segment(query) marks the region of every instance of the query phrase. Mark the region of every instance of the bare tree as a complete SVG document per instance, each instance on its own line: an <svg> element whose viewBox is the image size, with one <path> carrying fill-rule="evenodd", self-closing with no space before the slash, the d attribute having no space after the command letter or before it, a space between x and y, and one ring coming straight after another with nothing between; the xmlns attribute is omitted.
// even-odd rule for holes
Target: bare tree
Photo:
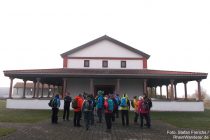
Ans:
<svg viewBox="0 0 210 140"><path fill-rule="evenodd" d="M206 90L201 87L201 100L204 100L208 98L208 94L207 94ZM189 97L194 98L198 99L199 98L198 91L199 90L195 90L195 92Z"/></svg>

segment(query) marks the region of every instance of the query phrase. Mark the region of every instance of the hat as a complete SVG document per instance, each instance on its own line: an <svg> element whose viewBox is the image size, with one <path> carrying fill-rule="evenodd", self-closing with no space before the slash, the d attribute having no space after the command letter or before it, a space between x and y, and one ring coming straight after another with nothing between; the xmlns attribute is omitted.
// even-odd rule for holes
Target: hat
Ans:
<svg viewBox="0 0 210 140"><path fill-rule="evenodd" d="M100 90L96 93L98 93L98 95L103 95L104 93L104 91Z"/></svg>
<svg viewBox="0 0 210 140"><path fill-rule="evenodd" d="M144 98L141 96L139 96L139 100L142 100Z"/></svg>

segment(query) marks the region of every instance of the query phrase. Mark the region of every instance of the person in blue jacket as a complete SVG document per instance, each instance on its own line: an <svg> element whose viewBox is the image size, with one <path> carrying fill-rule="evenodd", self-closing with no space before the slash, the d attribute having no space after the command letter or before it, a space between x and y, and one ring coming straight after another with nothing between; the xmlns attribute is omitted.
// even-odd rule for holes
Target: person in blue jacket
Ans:
<svg viewBox="0 0 210 140"><path fill-rule="evenodd" d="M60 105L60 101L59 94L56 94L52 101L52 113L51 120L52 124L57 124L58 122L58 114Z"/></svg>

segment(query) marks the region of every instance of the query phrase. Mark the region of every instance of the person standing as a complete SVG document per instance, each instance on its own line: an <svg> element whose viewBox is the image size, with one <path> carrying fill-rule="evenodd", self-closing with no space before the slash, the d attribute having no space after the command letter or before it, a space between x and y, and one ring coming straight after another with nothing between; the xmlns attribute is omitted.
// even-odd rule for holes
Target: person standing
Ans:
<svg viewBox="0 0 210 140"><path fill-rule="evenodd" d="M152 106L152 102L151 97L150 99L147 95L143 95L145 96L143 97L146 103L146 105L147 103L149 108L148 111L148 119L149 125L151 128L151 121L150 114L150 110ZM146 125L148 126L147 123Z"/></svg>
<svg viewBox="0 0 210 140"><path fill-rule="evenodd" d="M56 94L54 98L52 100L52 104L51 102L52 106L51 104L52 108L52 113L51 120L52 124L57 124L58 122L58 114L60 105L60 101L59 94Z"/></svg>
<svg viewBox="0 0 210 140"><path fill-rule="evenodd" d="M139 118L138 107L139 101L137 96L134 96L133 98L132 105L133 103L132 107L134 108L134 124L137 124L138 116Z"/></svg>
<svg viewBox="0 0 210 140"><path fill-rule="evenodd" d="M115 116L116 114L116 118L119 118L119 108L120 102L120 98L119 94L116 94L115 99L117 102L117 107L114 113Z"/></svg>
<svg viewBox="0 0 210 140"><path fill-rule="evenodd" d="M93 95L94 94L90 94L90 97L93 104L93 107L91 113L91 125L94 125L94 109L96 105L95 99Z"/></svg>
<svg viewBox="0 0 210 140"><path fill-rule="evenodd" d="M97 110L97 115L99 119L98 123L102 123L102 115L104 107L103 105L104 103L104 98L103 97L104 91L99 90L98 92L98 96L96 100L97 100L97 106L96 104Z"/></svg>
<svg viewBox="0 0 210 140"><path fill-rule="evenodd" d="M79 95L75 97L75 98L72 102L72 108L74 108L74 127L81 127L80 122L80 121L82 114L82 109L83 101L83 97L80 93Z"/></svg>
<svg viewBox="0 0 210 140"><path fill-rule="evenodd" d="M113 113L112 115L114 108L114 103L112 98L109 97L111 96L106 95L105 97L104 106L105 114L106 128L107 126L106 132L111 132L112 123L112 119Z"/></svg>
<svg viewBox="0 0 210 140"><path fill-rule="evenodd" d="M150 128L149 112L149 106L146 101L145 101L143 97L140 96L139 98L139 102L138 111L140 115L140 127L143 128L143 120L145 117L147 127Z"/></svg>
<svg viewBox="0 0 210 140"><path fill-rule="evenodd" d="M91 122L91 118L93 107L93 102L90 95L87 95L86 99L85 99L82 107L82 111L84 115L84 118L86 130L89 130L90 122Z"/></svg>
<svg viewBox="0 0 210 140"><path fill-rule="evenodd" d="M70 98L70 94L71 93L67 92L65 97L64 98L64 108L63 117L63 121L67 120L68 122L69 120L69 114L70 108L70 104L72 100L71 96Z"/></svg>
<svg viewBox="0 0 210 140"><path fill-rule="evenodd" d="M122 121L122 125L125 126L125 123L127 127L129 124L129 116L128 111L130 108L130 102L127 95L125 94L123 94L123 98L122 96L120 106Z"/></svg>

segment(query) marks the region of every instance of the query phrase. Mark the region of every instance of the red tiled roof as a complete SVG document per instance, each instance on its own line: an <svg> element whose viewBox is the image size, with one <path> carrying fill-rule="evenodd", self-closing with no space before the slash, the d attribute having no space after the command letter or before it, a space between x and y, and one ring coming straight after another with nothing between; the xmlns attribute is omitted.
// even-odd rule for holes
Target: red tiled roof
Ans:
<svg viewBox="0 0 210 140"><path fill-rule="evenodd" d="M4 71L4 75L10 77L19 77L17 76L23 77L27 76L48 77L92 77L90 76L97 77L122 77L122 78L125 77L130 78L128 77L135 78L154 78L158 77L165 78L171 77L171 78L188 77L194 77L194 78L198 77L202 79L206 79L207 77L207 73L193 72L173 71L154 70L144 69L139 70L127 69L80 69L79 69L60 68L56 69L42 69L22 70L10 70Z"/></svg>

